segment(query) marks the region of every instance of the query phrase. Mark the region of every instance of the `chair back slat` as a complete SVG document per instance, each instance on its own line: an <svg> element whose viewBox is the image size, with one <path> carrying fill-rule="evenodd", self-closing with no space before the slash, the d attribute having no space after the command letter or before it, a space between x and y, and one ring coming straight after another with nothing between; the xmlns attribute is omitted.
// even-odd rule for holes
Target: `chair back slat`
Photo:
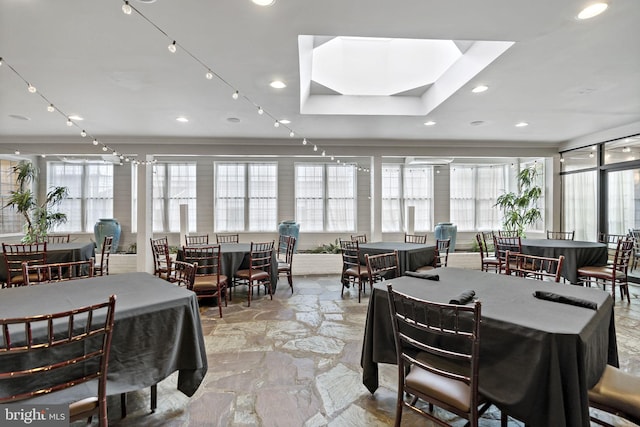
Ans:
<svg viewBox="0 0 640 427"><path fill-rule="evenodd" d="M366 234L360 234L358 235L351 235L351 240L353 241L357 241L360 243L367 243L367 238Z"/></svg>
<svg viewBox="0 0 640 427"><path fill-rule="evenodd" d="M26 285L32 285L46 283L53 283L94 277L95 273L94 266L95 266L94 257L87 260L45 264L33 265L23 261L23 275Z"/></svg>
<svg viewBox="0 0 640 427"><path fill-rule="evenodd" d="M405 243L409 243L426 244L427 242L427 235L425 234L426 235L407 234L405 232Z"/></svg>
<svg viewBox="0 0 640 427"><path fill-rule="evenodd" d="M575 234L575 230L573 231L552 231L548 230L546 231L547 239L562 240L574 240Z"/></svg>
<svg viewBox="0 0 640 427"><path fill-rule="evenodd" d="M394 249L394 252L374 255L365 255L365 257L369 278L373 284L374 283L398 277L401 275L398 258L398 251Z"/></svg>
<svg viewBox="0 0 640 427"><path fill-rule="evenodd" d="M237 233L226 233L224 234L216 234L216 239L217 243L239 243L239 234Z"/></svg>
<svg viewBox="0 0 640 427"><path fill-rule="evenodd" d="M551 280L556 282L560 281L565 256L561 255L557 258L537 256L520 253L513 253L507 252L507 258L513 261L506 264L506 275L512 275L539 280Z"/></svg>
<svg viewBox="0 0 640 427"><path fill-rule="evenodd" d="M26 280L23 274L23 268L22 264L26 262L30 264L37 264L39 265L47 263L47 242L38 242L29 244L11 244L3 243L3 252L7 275L6 280L7 286L24 285Z"/></svg>
<svg viewBox="0 0 640 427"><path fill-rule="evenodd" d="M185 242L186 246L197 245L208 245L209 243L209 236L208 234L205 234L201 235L186 235L185 238Z"/></svg>

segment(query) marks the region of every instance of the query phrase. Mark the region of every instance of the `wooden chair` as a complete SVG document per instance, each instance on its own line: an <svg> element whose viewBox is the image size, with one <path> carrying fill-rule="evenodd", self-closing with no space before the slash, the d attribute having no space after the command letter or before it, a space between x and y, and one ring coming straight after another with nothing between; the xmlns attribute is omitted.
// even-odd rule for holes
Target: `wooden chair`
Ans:
<svg viewBox="0 0 640 427"><path fill-rule="evenodd" d="M209 243L209 237L208 233L203 235L186 235L185 238L185 242L186 246L199 245L208 245Z"/></svg>
<svg viewBox="0 0 640 427"><path fill-rule="evenodd" d="M423 235L407 234L405 232L405 243L409 243L426 244L427 242L427 234Z"/></svg>
<svg viewBox="0 0 640 427"><path fill-rule="evenodd" d="M248 307L250 305L254 287L258 286L258 293L260 285L265 287L271 299L273 299L271 278L272 260L274 249L274 241L258 243L251 242L249 258L249 268L238 270L235 274L236 284L244 284L248 285Z"/></svg>
<svg viewBox="0 0 640 427"><path fill-rule="evenodd" d="M441 267L447 267L448 263L448 259L450 244L450 239L437 239L434 257L432 265L422 266L416 269L417 272L423 272L435 269Z"/></svg>
<svg viewBox="0 0 640 427"><path fill-rule="evenodd" d="M366 264L361 264L360 259L361 259L360 254L359 241L355 240L341 240L340 242L343 264L343 269L341 278L342 286L341 295L343 295L344 289L352 285L355 287L357 284L358 292L358 302L361 302L361 296L365 290L365 285L369 279L368 271Z"/></svg>
<svg viewBox="0 0 640 427"><path fill-rule="evenodd" d="M547 230L546 233L547 239L562 240L574 240L575 233L575 229L574 231L553 231Z"/></svg>
<svg viewBox="0 0 640 427"><path fill-rule="evenodd" d="M36 365L26 369L8 370L9 363L0 363L0 383L6 385L5 392L0 397L0 403L4 404L23 401L34 397L67 389L83 383L97 380L97 389L95 395L69 405L70 422L91 418L95 414L99 414L99 426L104 427L108 426L106 382L111 341L113 331L116 296L112 294L108 301L63 312L18 318L0 319L0 359L8 360L18 355L30 354L30 359ZM15 386L15 392L8 391Z"/></svg>
<svg viewBox="0 0 640 427"><path fill-rule="evenodd" d="M522 252L521 247L521 238L518 236L513 237L499 236L494 235L494 246L499 264L499 273L506 273L506 263L514 263L513 256L514 254ZM506 256L509 252L510 257Z"/></svg>
<svg viewBox="0 0 640 427"><path fill-rule="evenodd" d="M94 257L87 260L45 264L39 265L30 264L27 262L23 262L23 277L26 277L25 285L32 285L36 284L60 282L94 277Z"/></svg>
<svg viewBox="0 0 640 427"><path fill-rule="evenodd" d="M612 297L615 302L615 290L616 284L620 289L621 300L625 294L630 304L630 299L628 287L628 280L627 273L634 246L634 240L631 236L626 236L618 240L613 262L611 265L601 266L583 266L578 269L578 279L584 285L588 286L601 284L606 291L606 284L611 284Z"/></svg>
<svg viewBox="0 0 640 427"><path fill-rule="evenodd" d="M162 238L150 239L154 263L154 275L155 275L168 281L173 281L172 266L167 236Z"/></svg>
<svg viewBox="0 0 640 427"><path fill-rule="evenodd" d="M598 242L607 244L608 254L608 264L612 265L616 254L617 246L618 242L622 239L629 237L627 235L617 234L609 234L600 232L598 236Z"/></svg>
<svg viewBox="0 0 640 427"><path fill-rule="evenodd" d="M192 286L187 280L187 289L192 290L199 298L216 298L219 309L220 318L222 318L222 299L226 307L228 303L227 286L228 279L226 275L221 274L221 259L220 244L215 245L191 246L183 246L183 262L190 264L196 264L195 275Z"/></svg>
<svg viewBox="0 0 640 427"><path fill-rule="evenodd" d="M487 271L491 270L499 273L500 263L498 259L495 255L494 256L495 252L491 251L486 239L486 234L483 232L478 232L476 235L476 239L478 246L480 254L481 264L481 271ZM491 232L490 238L493 243L493 236Z"/></svg>
<svg viewBox="0 0 640 427"><path fill-rule="evenodd" d="M635 270L637 266L638 262L638 259L640 259L640 229L630 229L628 234L634 238L634 245L633 258L632 262L631 271Z"/></svg>
<svg viewBox="0 0 640 427"><path fill-rule="evenodd" d="M191 263L183 261L174 261L173 265L174 275L175 280L174 283L179 286L184 287L188 289L193 289L195 281L195 276L197 268L197 263Z"/></svg>
<svg viewBox="0 0 640 427"><path fill-rule="evenodd" d="M398 379L395 426L401 426L403 409L408 408L439 425L446 426L450 425L433 414L433 404L468 420L471 427L477 427L479 418L491 404L478 390L478 381L480 346L481 303L477 301L471 306L435 303L410 296L397 291L387 284L388 297L397 352ZM428 402L428 411L419 401Z"/></svg>
<svg viewBox="0 0 640 427"><path fill-rule="evenodd" d="M359 235L351 235L351 240L353 241L357 241L360 243L367 243L367 238L366 234L361 234Z"/></svg>
<svg viewBox="0 0 640 427"><path fill-rule="evenodd" d="M560 281L563 263L565 258L562 254L557 258L537 256L519 253L512 254L507 250L506 258L514 261L506 264L506 275L512 275L539 280L552 280L557 283Z"/></svg>
<svg viewBox="0 0 640 427"><path fill-rule="evenodd" d="M3 243L3 252L6 269L6 280L4 286L9 287L24 285L27 281L23 274L23 262L40 265L47 263L47 242L39 242L30 244L11 244Z"/></svg>
<svg viewBox="0 0 640 427"><path fill-rule="evenodd" d="M607 365L600 379L596 385L588 391L589 405L592 407L632 422L637 425L640 425L640 377L635 376L610 365ZM591 420L597 424L609 427L614 427L613 425L599 419L592 415Z"/></svg>
<svg viewBox="0 0 640 427"><path fill-rule="evenodd" d="M216 234L216 239L217 243L239 243L239 234L235 233L237 234Z"/></svg>
<svg viewBox="0 0 640 427"><path fill-rule="evenodd" d="M52 244L67 243L71 242L70 241L70 234L49 234L45 236L44 237L42 241Z"/></svg>
<svg viewBox="0 0 640 427"><path fill-rule="evenodd" d="M292 271L292 267L293 255L296 242L297 239L293 236L279 235L279 242L277 251L278 267L278 274L286 274L291 291L293 294Z"/></svg>
<svg viewBox="0 0 640 427"><path fill-rule="evenodd" d="M104 275L109 275L109 257L112 250L113 242L113 236L105 236L102 243L100 259L99 264L97 261L94 267L95 275L103 276Z"/></svg>
<svg viewBox="0 0 640 427"><path fill-rule="evenodd" d="M366 254L365 257L369 281L373 284L382 281L402 276L399 268L398 253L396 249L394 252L374 255Z"/></svg>

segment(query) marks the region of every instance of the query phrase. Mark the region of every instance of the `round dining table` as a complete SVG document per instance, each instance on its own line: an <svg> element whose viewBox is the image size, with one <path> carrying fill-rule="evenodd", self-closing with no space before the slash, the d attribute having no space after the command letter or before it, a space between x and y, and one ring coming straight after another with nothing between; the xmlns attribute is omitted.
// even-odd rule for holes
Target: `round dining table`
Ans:
<svg viewBox="0 0 640 427"><path fill-rule="evenodd" d="M601 266L607 264L608 255L607 246L605 243L582 241L551 239L522 239L521 244L522 253L538 256L557 258L561 255L565 256L561 275L573 284L578 284L578 277L577 270L583 266L596 265Z"/></svg>

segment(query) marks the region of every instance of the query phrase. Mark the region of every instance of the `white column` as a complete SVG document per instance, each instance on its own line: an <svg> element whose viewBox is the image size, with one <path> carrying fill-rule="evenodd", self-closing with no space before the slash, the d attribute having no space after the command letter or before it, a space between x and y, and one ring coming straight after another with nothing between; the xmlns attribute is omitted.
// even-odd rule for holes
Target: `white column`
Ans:
<svg viewBox="0 0 640 427"><path fill-rule="evenodd" d="M407 217L407 234L414 234L415 226L415 206L407 206L406 219Z"/></svg>
<svg viewBox="0 0 640 427"><path fill-rule="evenodd" d="M186 237L184 237L188 234L189 218L189 212L187 204L181 204L180 207L180 245L186 245Z"/></svg>
<svg viewBox="0 0 640 427"><path fill-rule="evenodd" d="M150 240L153 236L152 207L153 206L152 195L152 164L139 164L137 167L137 204L137 237L136 241L137 247L137 271L153 273L153 263ZM139 161L153 161L153 155L146 155Z"/></svg>
<svg viewBox="0 0 640 427"><path fill-rule="evenodd" d="M371 189L370 193L371 195L371 241L382 241L382 233L381 228L382 200L381 195L382 179L381 175L382 169L382 161L380 156L370 157L370 173Z"/></svg>

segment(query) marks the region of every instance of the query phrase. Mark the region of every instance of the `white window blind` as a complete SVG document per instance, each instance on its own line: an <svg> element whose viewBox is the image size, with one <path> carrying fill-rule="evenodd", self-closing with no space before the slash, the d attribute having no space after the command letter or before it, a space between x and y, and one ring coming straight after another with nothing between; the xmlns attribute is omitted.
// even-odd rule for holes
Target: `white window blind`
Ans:
<svg viewBox="0 0 640 427"><path fill-rule="evenodd" d="M197 200L196 187L196 163L154 163L153 168L153 232L180 232L180 204L188 204L189 216L188 230L192 232L196 230L196 221L197 215L196 204Z"/></svg>
<svg viewBox="0 0 640 427"><path fill-rule="evenodd" d="M427 231L432 229L433 223L433 167L426 165L415 166L395 164L384 164L382 168L382 232L396 232L404 230L407 225L406 212L408 206L415 206L415 222L414 227L415 231Z"/></svg>

